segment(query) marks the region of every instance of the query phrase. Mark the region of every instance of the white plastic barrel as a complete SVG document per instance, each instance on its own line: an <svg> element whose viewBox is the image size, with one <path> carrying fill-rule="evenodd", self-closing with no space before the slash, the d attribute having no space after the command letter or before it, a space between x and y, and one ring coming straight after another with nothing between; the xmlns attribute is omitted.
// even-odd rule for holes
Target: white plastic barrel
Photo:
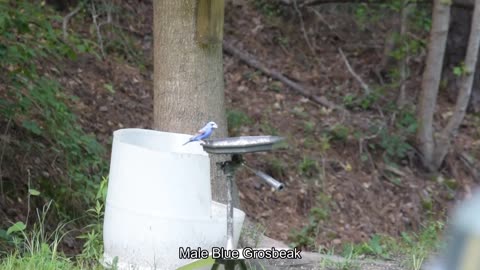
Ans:
<svg viewBox="0 0 480 270"><path fill-rule="evenodd" d="M104 265L111 264L116 257L117 269L175 269L192 261L179 258L179 247L186 247L207 249L226 246L226 206L212 201L210 183L210 163L209 156L197 142L182 145L191 135L155 131L142 129L122 129L114 132L103 232L104 246ZM237 243L245 215L242 211L234 208L234 220L235 226L234 245Z"/></svg>
<svg viewBox="0 0 480 270"><path fill-rule="evenodd" d="M179 217L171 219L158 216L153 216L147 213L129 213L130 220L124 220L125 213L124 209L111 208L105 217L104 242L104 265L112 265L114 258L118 256L117 269L121 270L126 269L147 270L160 269L165 270L176 269L195 260L179 259L179 247L195 249L199 247L210 252L213 247L226 247L226 205L212 201L212 216L203 218ZM234 208L234 246L237 245L245 215L242 211ZM136 232L135 228L142 228Z"/></svg>
<svg viewBox="0 0 480 270"><path fill-rule="evenodd" d="M107 202L108 206L129 210L146 212L156 215L171 217L177 216L180 212L183 216L198 217L209 216L211 211L210 162L208 155L197 142L181 146L188 139L190 135L163 132L141 129L122 129L114 132L110 168Z"/></svg>

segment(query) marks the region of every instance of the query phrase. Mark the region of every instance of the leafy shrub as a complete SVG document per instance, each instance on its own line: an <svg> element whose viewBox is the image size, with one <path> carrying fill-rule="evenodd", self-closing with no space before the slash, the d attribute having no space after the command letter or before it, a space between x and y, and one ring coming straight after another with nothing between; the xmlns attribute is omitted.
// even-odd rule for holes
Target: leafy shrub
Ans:
<svg viewBox="0 0 480 270"><path fill-rule="evenodd" d="M53 15L48 7L23 0L21 1L0 1L0 57L2 61L0 79L6 88L5 95L0 95L0 116L11 121L23 129L31 140L22 141L23 150L17 149L13 151L22 151L43 153L43 159L52 156L60 156L56 161L66 173L58 179L42 179L43 194L56 199L57 203L67 209L76 206L85 205L93 200L95 191L101 178L95 175L102 175L106 167L106 163L104 159L104 149L93 136L88 135L77 125L75 116L67 105L72 98L64 93L58 82L50 76L38 69L40 61L48 63L53 59L69 58L74 60L78 53L90 51L92 42L70 35L68 40L63 40L61 30L54 27L54 23L59 24L63 18Z"/></svg>
<svg viewBox="0 0 480 270"><path fill-rule="evenodd" d="M235 135L237 134L239 129L243 126L252 124L253 121L250 119L248 115L243 112L239 110L227 110L227 119L229 134L231 135Z"/></svg>

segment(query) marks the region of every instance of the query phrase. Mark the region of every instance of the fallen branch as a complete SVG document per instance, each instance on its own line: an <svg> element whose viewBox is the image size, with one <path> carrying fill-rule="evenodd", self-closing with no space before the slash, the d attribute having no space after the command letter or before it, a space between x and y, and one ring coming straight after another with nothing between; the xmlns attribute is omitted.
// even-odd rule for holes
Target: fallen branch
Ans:
<svg viewBox="0 0 480 270"><path fill-rule="evenodd" d="M468 154L469 153L462 152L460 155L460 159L469 170L470 170L471 174L475 181L480 182L480 170L478 169L477 168L478 161L476 161L474 157Z"/></svg>
<svg viewBox="0 0 480 270"><path fill-rule="evenodd" d="M308 6L312 6L324 4L357 4L361 3L376 4L383 4L386 2L383 0L307 0L302 3L298 5L301 7ZM467 8L472 8L474 5L474 0L453 0L452 5L456 7ZM417 4L430 4L433 2L430 0L425 0L421 1L414 2ZM281 3L288 5L292 5L294 1L290 0L280 0Z"/></svg>
<svg viewBox="0 0 480 270"><path fill-rule="evenodd" d="M289 79L279 72L268 68L264 65L258 61L252 56L239 50L228 43L223 41L223 49L228 53L238 58L250 66L255 68L261 71L268 76L280 81L303 96L311 100L316 103L331 109L338 109L344 111L344 108L331 102L327 98L323 97L316 96L312 94L313 90L305 87Z"/></svg>
<svg viewBox="0 0 480 270"><path fill-rule="evenodd" d="M346 65L348 70L356 80L360 83L361 87L365 90L366 94L370 94L371 92L370 88L369 87L362 79L353 69L348 61L348 60L343 52L343 51L340 47L338 50L342 58Z"/></svg>

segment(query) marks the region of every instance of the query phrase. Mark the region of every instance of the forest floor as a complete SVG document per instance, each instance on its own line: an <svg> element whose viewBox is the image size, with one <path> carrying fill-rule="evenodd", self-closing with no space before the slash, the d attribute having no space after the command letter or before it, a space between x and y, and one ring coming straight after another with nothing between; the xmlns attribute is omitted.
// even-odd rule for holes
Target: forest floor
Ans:
<svg viewBox="0 0 480 270"><path fill-rule="evenodd" d="M469 170L460 159L461 153L480 153L479 116L468 115L453 149L440 173L433 175L422 170L413 145L413 134L406 131L414 118L414 109L397 110L395 104L398 88L386 83L382 84L375 74L384 56L385 38L389 29L396 26L394 19L368 24L362 27L348 9L336 8L328 5L318 8L319 13L303 10L297 12L293 7L272 5L264 1L235 0L227 3L225 18L225 42L308 89L310 95L325 97L333 103L345 107L347 112L326 107L319 104L257 70L226 50L224 57L226 103L230 127L230 135L279 135L287 138L288 148L274 153L246 156L247 163L252 167L264 170L286 184L282 192L275 192L259 182L254 175L245 170L238 171L237 178L242 208L250 219L259 223L267 236L312 250L331 249L342 250L346 244L370 242L375 235L385 235L400 239L405 232L419 232L431 223L444 219L454 203L470 195L476 183ZM127 15L119 23L132 37L129 46L142 56L134 61L117 58L114 52L102 60L86 53L75 60L56 63L55 75L66 91L78 97L71 104L84 130L95 134L101 143L110 147L114 130L122 128L151 128L153 107L152 10L151 1L123 1L122 8ZM407 100L411 105L415 100L420 86L423 55L419 54L411 63L412 73L406 82ZM339 50L343 52L352 69L373 90L368 94L349 70ZM440 103L445 113L453 105L446 95L440 95ZM70 26L77 31L87 31L73 18ZM22 210L3 211L14 221ZM442 124L443 114L436 119ZM9 172L10 178L14 178L14 172ZM47 64L44 69L54 68Z"/></svg>

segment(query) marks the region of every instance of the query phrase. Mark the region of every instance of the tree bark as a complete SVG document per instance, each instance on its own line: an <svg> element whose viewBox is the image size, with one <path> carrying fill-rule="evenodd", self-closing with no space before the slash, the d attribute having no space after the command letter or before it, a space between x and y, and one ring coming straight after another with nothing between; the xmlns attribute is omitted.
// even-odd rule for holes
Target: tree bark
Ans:
<svg viewBox="0 0 480 270"><path fill-rule="evenodd" d="M451 20L446 50L444 66L444 75L448 81L447 88L449 97L453 102L458 95L462 82L462 78L453 74L454 67L461 66L465 59L471 26L473 9L469 9L454 7L452 7L451 14ZM480 62L477 58L476 73L475 71L473 86L469 104L468 110L476 113L480 112Z"/></svg>
<svg viewBox="0 0 480 270"><path fill-rule="evenodd" d="M434 157L435 157L434 164L435 168L439 168L449 150L452 141L455 137L462 122L465 116L472 90L480 45L480 0L476 0L472 19L471 28L465 60L465 75L463 73L461 87L458 96L455 110L446 127L442 131L437 141L437 145Z"/></svg>
<svg viewBox="0 0 480 270"><path fill-rule="evenodd" d="M196 14L198 1L186 0L153 0L154 17L154 128L158 130L181 133L193 134L206 123L210 121L215 121L219 127L211 137L227 137L227 125L225 113L224 96L223 66L222 43L199 44L196 39ZM215 162L222 160L211 155L212 195L213 200L224 203L226 202L226 182L223 175L217 176ZM235 205L238 206L238 193L235 187L234 197ZM222 6L224 1L218 1Z"/></svg>
<svg viewBox="0 0 480 270"><path fill-rule="evenodd" d="M417 110L417 118L419 125L417 132L417 142L422 158L423 165L429 170L434 171L435 169L433 165L435 145L434 134L433 119L442 70L448 31L450 14L450 5L444 0L434 0L432 27L430 33L430 37L426 62L426 67L423 75L421 92Z"/></svg>

